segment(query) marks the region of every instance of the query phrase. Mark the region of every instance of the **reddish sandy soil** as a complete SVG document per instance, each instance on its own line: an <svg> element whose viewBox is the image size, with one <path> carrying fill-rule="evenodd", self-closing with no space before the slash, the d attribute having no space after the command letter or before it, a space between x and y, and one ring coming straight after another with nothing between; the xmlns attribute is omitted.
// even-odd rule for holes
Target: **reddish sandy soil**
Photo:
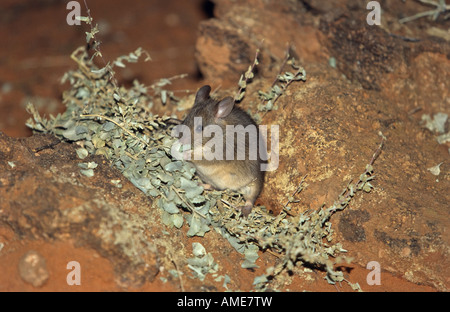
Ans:
<svg viewBox="0 0 450 312"><path fill-rule="evenodd" d="M65 22L68 11L65 7L65 1L2 1L0 12L0 33L4 45L0 53L0 84L3 88L0 97L0 130L9 136L18 137L31 136L31 131L24 125L29 116L24 109L28 101L35 103L41 101L40 111L45 114L62 112L66 108L61 104L62 93L68 86L60 84L60 79L65 72L75 66L69 56L77 47L85 44L84 33L88 29L69 25ZM123 1L89 1L89 7L95 20L100 24L101 32L102 52L106 61L127 53L141 47L147 50L153 59L151 63L142 63L137 66L130 65L128 75L139 79L144 83L149 84L158 79L186 73L190 76L186 79L174 81L173 90L196 90L199 73L194 58L197 24L208 17L208 10L203 7L203 1L151 1L133 1L132 6ZM121 289L115 282L113 269L110 263L95 252L87 248L74 248L71 242L48 243L41 241L26 241L19 239L7 228L0 226L1 242L9 241L0 253L0 291L32 291L37 289L20 278L18 270L11 270L11 265L15 267L25 252L31 249L38 251L46 258L50 276L67 276L66 264L73 259L78 259L89 268L82 274L90 281L76 288L68 286L65 279L50 278L49 282L37 290L48 291L116 291ZM142 289L150 291L173 291L178 289L169 284L156 279L154 283ZM126 73L122 73L123 82L127 81Z"/></svg>

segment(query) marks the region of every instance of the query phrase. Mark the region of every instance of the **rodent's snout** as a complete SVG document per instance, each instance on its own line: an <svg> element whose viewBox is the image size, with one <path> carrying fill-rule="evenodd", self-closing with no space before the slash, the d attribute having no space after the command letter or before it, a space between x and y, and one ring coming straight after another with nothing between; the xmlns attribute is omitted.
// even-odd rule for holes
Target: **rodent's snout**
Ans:
<svg viewBox="0 0 450 312"><path fill-rule="evenodd" d="M191 149L190 134L189 136L190 131L187 126L181 124L176 126L172 129L171 136L177 139L171 148L172 156L179 160L191 160Z"/></svg>
<svg viewBox="0 0 450 312"><path fill-rule="evenodd" d="M172 129L171 136L175 138L181 138L179 137L183 134L183 130L185 126L182 124L178 125L177 125Z"/></svg>
<svg viewBox="0 0 450 312"><path fill-rule="evenodd" d="M191 136L190 134L191 132L189 127L185 125L181 124L174 127L172 131L172 136L176 138L178 138L179 142L183 145L192 143L191 142Z"/></svg>

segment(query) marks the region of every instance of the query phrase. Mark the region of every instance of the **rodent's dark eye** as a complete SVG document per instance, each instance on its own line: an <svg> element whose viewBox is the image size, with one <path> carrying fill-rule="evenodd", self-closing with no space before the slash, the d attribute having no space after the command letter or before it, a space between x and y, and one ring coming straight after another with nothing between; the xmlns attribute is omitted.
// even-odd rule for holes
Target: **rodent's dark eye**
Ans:
<svg viewBox="0 0 450 312"><path fill-rule="evenodd" d="M198 125L195 129L196 132L198 133L202 132L203 128L203 126L202 125Z"/></svg>

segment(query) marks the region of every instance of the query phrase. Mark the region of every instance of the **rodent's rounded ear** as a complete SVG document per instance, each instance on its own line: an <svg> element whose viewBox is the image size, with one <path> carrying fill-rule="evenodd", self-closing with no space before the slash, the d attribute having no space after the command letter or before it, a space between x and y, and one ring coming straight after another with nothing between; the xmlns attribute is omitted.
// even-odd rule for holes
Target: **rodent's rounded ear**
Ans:
<svg viewBox="0 0 450 312"><path fill-rule="evenodd" d="M200 88L197 92L195 99L195 103L197 103L205 101L208 99L211 91L211 87L208 85L204 85L204 86Z"/></svg>
<svg viewBox="0 0 450 312"><path fill-rule="evenodd" d="M231 112L234 106L234 99L231 97L229 96L225 98L218 103L218 109L216 114L216 118L223 118L229 115Z"/></svg>

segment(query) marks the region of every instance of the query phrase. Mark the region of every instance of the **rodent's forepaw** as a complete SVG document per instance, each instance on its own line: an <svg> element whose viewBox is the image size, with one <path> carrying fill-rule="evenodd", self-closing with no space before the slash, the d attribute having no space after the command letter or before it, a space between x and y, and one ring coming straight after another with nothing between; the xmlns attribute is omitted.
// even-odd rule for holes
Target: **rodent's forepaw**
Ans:
<svg viewBox="0 0 450 312"><path fill-rule="evenodd" d="M198 185L203 187L205 191L206 190L214 190L214 187L212 185L205 183L203 183L199 182Z"/></svg>

